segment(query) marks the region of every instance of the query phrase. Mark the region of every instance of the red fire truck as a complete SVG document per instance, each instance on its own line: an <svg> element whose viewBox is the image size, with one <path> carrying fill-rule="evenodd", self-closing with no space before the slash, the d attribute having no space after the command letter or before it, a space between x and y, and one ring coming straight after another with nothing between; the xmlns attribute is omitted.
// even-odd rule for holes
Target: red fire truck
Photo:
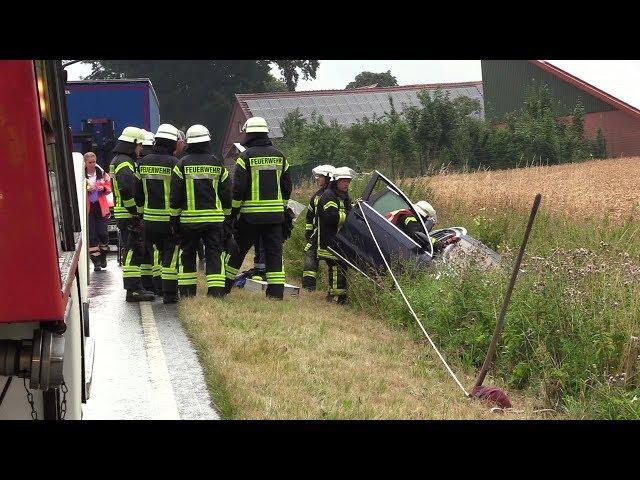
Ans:
<svg viewBox="0 0 640 480"><path fill-rule="evenodd" d="M86 197L82 155L72 152L71 131L68 126L64 88L66 76L60 60L0 60L0 419L81 419L82 405L88 398L93 355L92 343L89 336L88 279L88 258L85 232L86 218Z"/></svg>

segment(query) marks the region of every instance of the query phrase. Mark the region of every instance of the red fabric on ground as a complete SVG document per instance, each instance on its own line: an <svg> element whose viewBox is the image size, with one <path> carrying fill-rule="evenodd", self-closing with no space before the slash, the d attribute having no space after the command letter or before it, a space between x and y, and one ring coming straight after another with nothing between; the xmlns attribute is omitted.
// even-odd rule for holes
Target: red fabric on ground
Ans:
<svg viewBox="0 0 640 480"><path fill-rule="evenodd" d="M507 394L499 388L493 387L480 386L478 387L474 387L471 393L472 397L484 400L488 400L496 404L502 408L511 408L512 406L511 402Z"/></svg>

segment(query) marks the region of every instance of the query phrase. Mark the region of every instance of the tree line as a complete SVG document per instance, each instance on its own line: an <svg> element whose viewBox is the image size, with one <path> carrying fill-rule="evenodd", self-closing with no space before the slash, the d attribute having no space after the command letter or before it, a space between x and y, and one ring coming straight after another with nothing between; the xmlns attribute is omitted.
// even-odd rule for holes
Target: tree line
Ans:
<svg viewBox="0 0 640 480"><path fill-rule="evenodd" d="M525 99L520 109L510 113L499 123L488 113L482 114L482 107L479 100L463 96L453 99L443 90L423 90L418 93L419 105L399 109L389 96L390 107L388 112L381 116L363 119L350 126L341 126L336 122L327 122L316 113L305 119L297 110L289 114L282 123L283 138L276 140L278 146L287 154L291 164L313 166L323 163L346 165L360 171L379 170L396 177L423 175L445 167L450 169L507 168L532 164L556 164L594 158L606 158L606 142L600 128L595 139L584 138L584 107L580 104L576 105L570 118L560 118L555 114L557 103L547 85L532 85L526 88Z"/></svg>

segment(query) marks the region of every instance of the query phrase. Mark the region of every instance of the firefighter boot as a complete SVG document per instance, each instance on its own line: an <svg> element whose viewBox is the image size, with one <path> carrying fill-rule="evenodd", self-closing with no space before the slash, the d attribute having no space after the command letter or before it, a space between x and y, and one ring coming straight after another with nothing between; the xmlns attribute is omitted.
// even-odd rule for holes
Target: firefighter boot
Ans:
<svg viewBox="0 0 640 480"><path fill-rule="evenodd" d="M177 293L165 293L163 296L163 303L166 304L176 303L180 300Z"/></svg>
<svg viewBox="0 0 640 480"><path fill-rule="evenodd" d="M142 290L127 290L126 299L127 303L128 302L154 301L154 297L153 293L145 291L141 289Z"/></svg>

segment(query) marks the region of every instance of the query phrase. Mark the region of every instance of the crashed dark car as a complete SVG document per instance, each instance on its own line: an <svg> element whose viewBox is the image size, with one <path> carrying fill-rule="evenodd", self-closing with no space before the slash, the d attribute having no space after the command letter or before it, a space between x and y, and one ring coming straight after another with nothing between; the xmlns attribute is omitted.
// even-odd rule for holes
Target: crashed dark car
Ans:
<svg viewBox="0 0 640 480"><path fill-rule="evenodd" d="M386 269L371 232L388 262L401 262L409 260L425 267L453 262L466 255L472 255L488 266L496 265L500 259L498 254L469 235L464 227L453 227L429 231L421 216L416 213L412 201L392 182L376 170L364 190L361 199L353 206L341 228L328 247L338 258L364 275L373 270L380 272ZM412 238L384 216L399 209L410 209L420 224L418 233ZM439 248L434 250L428 238L432 238Z"/></svg>

